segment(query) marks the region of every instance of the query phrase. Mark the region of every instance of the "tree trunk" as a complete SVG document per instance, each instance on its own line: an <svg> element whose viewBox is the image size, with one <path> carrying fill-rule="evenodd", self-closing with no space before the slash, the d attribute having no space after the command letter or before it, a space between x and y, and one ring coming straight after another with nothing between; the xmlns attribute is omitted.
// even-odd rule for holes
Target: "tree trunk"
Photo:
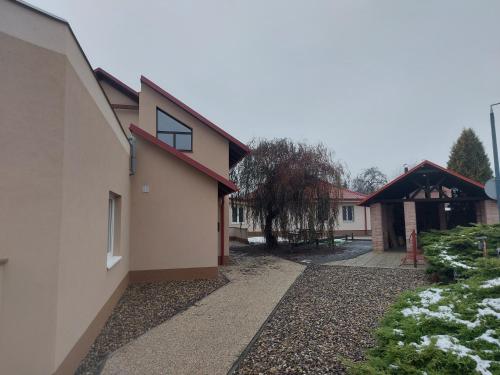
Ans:
<svg viewBox="0 0 500 375"><path fill-rule="evenodd" d="M277 247L277 240L273 233L272 229L273 217L273 216L269 214L266 216L266 220L264 230L264 234L266 242L267 247L269 248L273 248Z"/></svg>

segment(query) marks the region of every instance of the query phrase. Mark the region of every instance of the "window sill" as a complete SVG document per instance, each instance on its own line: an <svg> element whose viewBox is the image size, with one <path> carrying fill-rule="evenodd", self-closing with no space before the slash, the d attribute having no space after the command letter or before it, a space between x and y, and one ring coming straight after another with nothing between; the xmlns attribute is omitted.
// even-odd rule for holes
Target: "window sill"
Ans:
<svg viewBox="0 0 500 375"><path fill-rule="evenodd" d="M108 256L106 266L107 270L109 270L115 266L122 258L122 256Z"/></svg>

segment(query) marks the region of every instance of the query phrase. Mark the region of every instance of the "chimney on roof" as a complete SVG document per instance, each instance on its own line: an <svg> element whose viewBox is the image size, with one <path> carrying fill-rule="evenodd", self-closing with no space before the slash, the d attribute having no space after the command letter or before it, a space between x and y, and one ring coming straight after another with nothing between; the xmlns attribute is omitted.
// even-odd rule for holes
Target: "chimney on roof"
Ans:
<svg viewBox="0 0 500 375"><path fill-rule="evenodd" d="M408 171L408 164L404 164L404 173L407 173Z"/></svg>

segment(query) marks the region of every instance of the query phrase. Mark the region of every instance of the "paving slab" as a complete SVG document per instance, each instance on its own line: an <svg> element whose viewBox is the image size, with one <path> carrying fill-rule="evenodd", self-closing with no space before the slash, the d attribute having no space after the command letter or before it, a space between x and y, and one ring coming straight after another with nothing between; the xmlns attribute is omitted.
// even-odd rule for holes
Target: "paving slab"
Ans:
<svg viewBox="0 0 500 375"><path fill-rule="evenodd" d="M412 269L414 268L412 264L401 264L404 257L405 257L406 253L402 251L392 251L378 252L370 251L370 252L363 254L351 259L324 263L325 265L336 266L362 267L375 268L389 268ZM426 269L426 264L419 264L417 269Z"/></svg>
<svg viewBox="0 0 500 375"><path fill-rule="evenodd" d="M225 267L222 272L231 281L185 311L147 332L140 337L113 353L106 362L102 370L102 374L226 374L234 362L246 347L288 289L305 268L305 266L274 256L245 257L234 258L234 265Z"/></svg>

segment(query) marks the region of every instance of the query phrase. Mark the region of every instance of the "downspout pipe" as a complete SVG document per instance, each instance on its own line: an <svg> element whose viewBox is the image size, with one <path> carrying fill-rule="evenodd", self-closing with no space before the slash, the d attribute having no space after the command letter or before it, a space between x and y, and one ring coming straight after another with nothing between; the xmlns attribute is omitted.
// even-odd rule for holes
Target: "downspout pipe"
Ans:
<svg viewBox="0 0 500 375"><path fill-rule="evenodd" d="M130 158L129 175L131 176L135 175L136 169L136 141L134 137L130 137L129 139L130 147Z"/></svg>
<svg viewBox="0 0 500 375"><path fill-rule="evenodd" d="M221 200L220 217L220 224L221 222L220 229L220 234L221 238L220 239L221 247L221 251L220 266L224 265L224 249L225 245L224 240L225 235L224 228L224 195L223 195Z"/></svg>

